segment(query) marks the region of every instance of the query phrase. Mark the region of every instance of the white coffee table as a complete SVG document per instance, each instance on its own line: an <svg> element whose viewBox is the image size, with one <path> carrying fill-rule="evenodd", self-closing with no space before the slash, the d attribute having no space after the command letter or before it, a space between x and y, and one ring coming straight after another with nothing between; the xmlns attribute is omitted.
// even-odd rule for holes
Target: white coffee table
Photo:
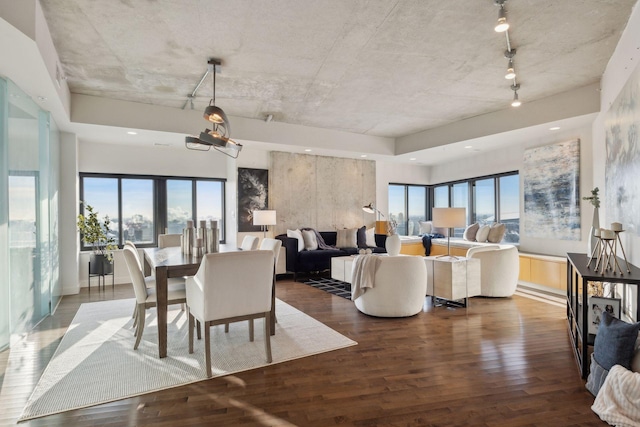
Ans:
<svg viewBox="0 0 640 427"><path fill-rule="evenodd" d="M431 256L429 257L423 257L426 265L428 278L427 291L427 295L452 302L464 300L462 306L468 307L470 297L481 295L480 270L480 260L475 258L440 256Z"/></svg>
<svg viewBox="0 0 640 427"><path fill-rule="evenodd" d="M331 278L345 282L351 283L351 277L352 273L353 263L355 256L344 256L340 257L335 257L331 258Z"/></svg>

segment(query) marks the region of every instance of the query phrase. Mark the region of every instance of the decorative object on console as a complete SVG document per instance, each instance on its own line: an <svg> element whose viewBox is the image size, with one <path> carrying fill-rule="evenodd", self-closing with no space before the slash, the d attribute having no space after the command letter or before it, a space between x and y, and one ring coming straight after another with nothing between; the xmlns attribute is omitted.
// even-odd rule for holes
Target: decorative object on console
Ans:
<svg viewBox="0 0 640 427"><path fill-rule="evenodd" d="M450 241L451 229L455 228L466 227L466 208L459 208L451 207L449 208L432 208L432 215L433 225L436 227L442 227L447 229L447 256L450 256Z"/></svg>
<svg viewBox="0 0 640 427"><path fill-rule="evenodd" d="M588 200L593 205L594 209L591 228L590 228L587 251L587 254L590 254L593 259L594 249L598 241L598 237L595 236L594 232L600 228L599 221L599 212L600 202L598 193L600 188L596 187L591 191L591 196L586 196L581 199Z"/></svg>
<svg viewBox="0 0 640 427"><path fill-rule="evenodd" d="M621 300L616 298L607 298L594 296L589 298L588 303L588 332L591 334L597 334L601 323L602 323L603 313L607 313L616 319L620 319L621 311Z"/></svg>
<svg viewBox="0 0 640 427"><path fill-rule="evenodd" d="M262 231L261 226L253 224L253 212L257 210L267 210L269 203L269 194L268 190L269 176L269 171L265 169L238 168L238 232L253 232Z"/></svg>
<svg viewBox="0 0 640 427"><path fill-rule="evenodd" d="M617 233L612 230L604 229L599 229L599 237L600 241L595 247L600 248L594 269L597 273L600 267L600 273L603 274L608 270L612 270L612 274L617 274L618 270L621 276L623 272L618 262L618 259L616 255L616 246ZM589 267L593 259L593 254L587 263L587 268ZM627 264L627 271L630 272Z"/></svg>
<svg viewBox="0 0 640 427"><path fill-rule="evenodd" d="M614 252L614 257L617 258L617 248L618 243L622 252L627 270L627 273L631 273L629 268L628 263L624 249L620 237L620 233L624 231L622 224L618 222L611 223L611 230L615 233Z"/></svg>
<svg viewBox="0 0 640 427"><path fill-rule="evenodd" d="M254 210L253 213L253 226L262 226L263 238L267 238L266 237L267 226L272 225L277 225L276 214L276 210Z"/></svg>

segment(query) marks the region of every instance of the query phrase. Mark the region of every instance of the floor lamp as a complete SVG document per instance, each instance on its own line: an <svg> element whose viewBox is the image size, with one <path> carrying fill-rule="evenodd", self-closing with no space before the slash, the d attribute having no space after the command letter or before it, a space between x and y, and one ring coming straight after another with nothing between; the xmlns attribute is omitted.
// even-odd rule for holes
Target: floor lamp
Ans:
<svg viewBox="0 0 640 427"><path fill-rule="evenodd" d="M371 213L377 213L377 217L375 229L375 234L388 234L388 221L381 221L381 216L384 217L383 213L377 209L376 209L372 202L362 208L364 212Z"/></svg>
<svg viewBox="0 0 640 427"><path fill-rule="evenodd" d="M447 257L451 257L450 252L450 235L453 228L466 227L466 208L432 208L432 221L434 227L443 228L447 228Z"/></svg>
<svg viewBox="0 0 640 427"><path fill-rule="evenodd" d="M253 212L253 225L257 225L262 226L263 234L263 238L266 238L266 234L267 226L272 225L277 225L276 218L276 210L257 210Z"/></svg>

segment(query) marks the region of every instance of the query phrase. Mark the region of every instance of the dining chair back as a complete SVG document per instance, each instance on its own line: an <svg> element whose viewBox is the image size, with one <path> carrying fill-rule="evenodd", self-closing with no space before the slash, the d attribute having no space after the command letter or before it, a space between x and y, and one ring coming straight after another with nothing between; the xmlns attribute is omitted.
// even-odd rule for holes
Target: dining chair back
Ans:
<svg viewBox="0 0 640 427"><path fill-rule="evenodd" d="M282 244L282 241L278 239L268 238L264 238L260 243L259 250L271 250L274 254L274 264L277 265Z"/></svg>
<svg viewBox="0 0 640 427"><path fill-rule="evenodd" d="M248 236L245 236L240 247L243 251L257 250L258 246L258 237L256 236L246 235Z"/></svg>
<svg viewBox="0 0 640 427"><path fill-rule="evenodd" d="M270 316L271 312L274 263L274 256L272 250L257 250L206 254L195 276L186 279L186 296L189 315L189 352L193 353L193 330L194 318L204 323L205 335L206 370L209 377L211 376L210 327L215 325L264 318L265 330L265 348L268 364L272 361L270 342ZM253 335L250 321L250 340L253 341Z"/></svg>
<svg viewBox="0 0 640 427"><path fill-rule="evenodd" d="M158 248L174 247L181 246L181 240L182 234L158 234Z"/></svg>

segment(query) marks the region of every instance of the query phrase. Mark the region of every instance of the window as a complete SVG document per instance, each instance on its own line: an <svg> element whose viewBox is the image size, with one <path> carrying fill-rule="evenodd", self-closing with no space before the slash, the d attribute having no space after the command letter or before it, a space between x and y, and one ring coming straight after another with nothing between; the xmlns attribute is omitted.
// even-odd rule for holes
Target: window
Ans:
<svg viewBox="0 0 640 427"><path fill-rule="evenodd" d="M503 241L511 243L519 243L519 205L520 197L518 172L509 172L491 176L486 176L432 186L424 186L405 184L394 184L389 186L389 215L398 222L398 233L408 235L419 235L419 221L431 218L431 208L436 207L463 207L467 209L467 224L475 222L490 225L495 222L505 223L507 230ZM464 228L455 228L453 237L463 237ZM431 204L429 198L430 193L433 198Z"/></svg>
<svg viewBox="0 0 640 427"><path fill-rule="evenodd" d="M123 175L91 174L80 174L81 199L86 204L93 206L101 219L108 214L111 224L111 236L119 246L123 246L125 240L130 240L143 247L156 245L158 233L180 234L188 220L218 220L219 239L224 243L224 196L225 180L216 179Z"/></svg>

